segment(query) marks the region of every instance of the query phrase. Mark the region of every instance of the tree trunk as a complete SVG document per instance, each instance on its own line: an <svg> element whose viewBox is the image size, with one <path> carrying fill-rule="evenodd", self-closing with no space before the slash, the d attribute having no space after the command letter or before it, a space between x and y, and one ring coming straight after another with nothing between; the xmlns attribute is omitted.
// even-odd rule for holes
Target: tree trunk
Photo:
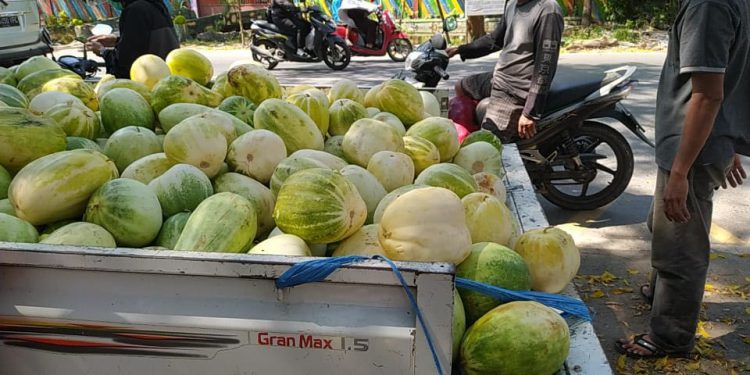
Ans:
<svg viewBox="0 0 750 375"><path fill-rule="evenodd" d="M467 25L468 41L471 42L485 35L486 34L484 24L484 16L470 16L467 21Z"/></svg>
<svg viewBox="0 0 750 375"><path fill-rule="evenodd" d="M581 22L583 27L587 27L591 25L592 21L592 0L583 0L583 11L582 18Z"/></svg>
<svg viewBox="0 0 750 375"><path fill-rule="evenodd" d="M241 45L244 49L245 45L245 41L244 28L242 17L241 4L241 0L236 0L238 20L239 24L239 28Z"/></svg>

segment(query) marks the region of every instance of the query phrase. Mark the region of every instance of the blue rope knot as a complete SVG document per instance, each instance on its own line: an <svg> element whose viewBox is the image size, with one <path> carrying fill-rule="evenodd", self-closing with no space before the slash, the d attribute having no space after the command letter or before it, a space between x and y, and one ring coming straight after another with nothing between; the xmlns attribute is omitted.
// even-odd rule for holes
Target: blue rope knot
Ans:
<svg viewBox="0 0 750 375"><path fill-rule="evenodd" d="M319 282L324 280L335 271L344 265L361 262L372 259L382 261L388 264L401 284L415 312L419 323L423 330L439 375L443 375L443 371L431 334L425 323L420 309L413 294L409 288L406 281L397 266L389 258L377 255L372 257L358 256L352 256L328 258L324 258L297 263L278 278L275 283L277 288L288 288L308 283ZM515 301L533 301L562 311L564 315L578 317L586 321L592 321L587 307L582 301L567 296L531 291L513 291L462 278L456 278L456 286L486 295L499 300L503 303Z"/></svg>

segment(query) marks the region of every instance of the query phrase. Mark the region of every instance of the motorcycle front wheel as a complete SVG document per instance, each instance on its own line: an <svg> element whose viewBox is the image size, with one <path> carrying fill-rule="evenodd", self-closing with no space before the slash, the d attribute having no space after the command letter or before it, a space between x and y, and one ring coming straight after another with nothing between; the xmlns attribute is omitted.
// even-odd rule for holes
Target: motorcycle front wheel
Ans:
<svg viewBox="0 0 750 375"><path fill-rule="evenodd" d="M387 48L387 52L390 58L395 62L404 62L413 49L411 42L407 39L395 39L389 43Z"/></svg>
<svg viewBox="0 0 750 375"><path fill-rule="evenodd" d="M323 50L323 60L326 65L333 70L343 70L348 66L351 60L352 53L350 49L343 40L337 39L333 41L326 41Z"/></svg>
<svg viewBox="0 0 750 375"><path fill-rule="evenodd" d="M272 70L280 63L276 60L271 59L261 54L252 51L252 57L254 61L258 62L264 66L268 70ZM268 55L274 55L277 48L275 44L268 40L261 39L259 40L254 40L253 43L254 46L264 50Z"/></svg>
<svg viewBox="0 0 750 375"><path fill-rule="evenodd" d="M632 150L624 136L617 130L605 124L592 121L585 121L580 128L572 130L570 134L577 148L582 164L583 170L572 171L572 160L566 161L560 165L553 165L548 172L552 174L569 172L577 175L579 178L554 179L546 177L542 184L544 188L542 194L550 202L562 208L570 210L593 210L607 205L615 200L625 191L632 177L634 166L634 160Z"/></svg>

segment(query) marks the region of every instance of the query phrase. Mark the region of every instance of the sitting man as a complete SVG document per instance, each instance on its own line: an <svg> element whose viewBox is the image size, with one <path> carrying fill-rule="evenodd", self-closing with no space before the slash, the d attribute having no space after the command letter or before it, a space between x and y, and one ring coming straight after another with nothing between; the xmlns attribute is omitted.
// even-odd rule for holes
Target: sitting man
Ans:
<svg viewBox="0 0 750 375"><path fill-rule="evenodd" d="M292 0L273 0L271 7L271 22L278 27L285 35L289 36L288 42L290 47L297 52L298 55L305 55L303 49L305 45L305 39L311 30L311 25L300 17L301 13Z"/></svg>
<svg viewBox="0 0 750 375"><path fill-rule="evenodd" d="M548 92L556 70L564 23L561 9L555 0L512 0L507 3L503 19L492 33L480 38L469 44L446 50L450 58L460 53L462 60L482 57L501 50L494 72L482 73L464 78L456 84L456 96L469 96L477 101L490 96L491 100L481 127L490 130L506 143L533 137L536 133L536 123L542 116Z"/></svg>

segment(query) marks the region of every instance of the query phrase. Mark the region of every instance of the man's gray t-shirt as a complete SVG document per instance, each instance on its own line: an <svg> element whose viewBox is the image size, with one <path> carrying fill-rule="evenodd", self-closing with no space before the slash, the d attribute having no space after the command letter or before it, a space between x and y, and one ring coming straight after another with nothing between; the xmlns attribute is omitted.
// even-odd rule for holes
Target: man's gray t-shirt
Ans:
<svg viewBox="0 0 750 375"><path fill-rule="evenodd" d="M724 101L715 122L712 132L696 162L702 164L725 164L736 152L750 156L750 0L683 0L675 23L670 33L669 49L659 84L656 112L656 160L659 167L670 171L679 148L688 105L692 92L691 73L724 73Z"/></svg>

